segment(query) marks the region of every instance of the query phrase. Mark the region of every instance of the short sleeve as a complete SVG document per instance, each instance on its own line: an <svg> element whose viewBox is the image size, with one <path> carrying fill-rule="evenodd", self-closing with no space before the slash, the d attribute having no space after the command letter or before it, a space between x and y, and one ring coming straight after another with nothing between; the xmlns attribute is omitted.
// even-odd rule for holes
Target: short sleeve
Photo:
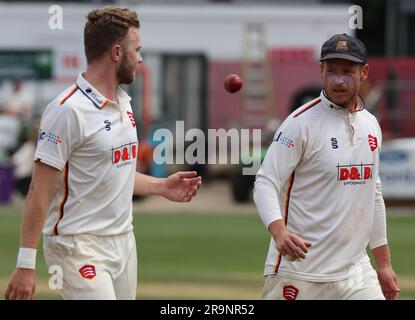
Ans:
<svg viewBox="0 0 415 320"><path fill-rule="evenodd" d="M79 117L70 105L56 105L54 106L49 106L42 117L38 138L38 142L35 154L35 160L39 160L44 163L62 171L72 152L81 142L82 129Z"/></svg>

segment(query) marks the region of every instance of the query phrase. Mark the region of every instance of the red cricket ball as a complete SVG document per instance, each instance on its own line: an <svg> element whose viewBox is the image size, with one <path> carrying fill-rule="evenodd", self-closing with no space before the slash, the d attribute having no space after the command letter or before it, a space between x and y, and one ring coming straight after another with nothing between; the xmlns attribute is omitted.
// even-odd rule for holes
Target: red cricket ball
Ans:
<svg viewBox="0 0 415 320"><path fill-rule="evenodd" d="M224 85L224 86L227 92L232 93L234 93L240 90L243 84L243 82L241 78L236 74L230 74L225 78Z"/></svg>

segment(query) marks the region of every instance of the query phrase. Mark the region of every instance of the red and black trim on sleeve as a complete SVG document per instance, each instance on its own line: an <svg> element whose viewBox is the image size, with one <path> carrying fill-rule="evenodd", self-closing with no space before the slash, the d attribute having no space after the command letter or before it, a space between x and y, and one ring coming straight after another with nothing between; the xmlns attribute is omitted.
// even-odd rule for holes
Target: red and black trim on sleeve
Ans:
<svg viewBox="0 0 415 320"><path fill-rule="evenodd" d="M288 219L289 208L290 198L291 192L294 181L295 176L295 172L293 172L290 177L288 182L288 186L286 196L284 210L284 222L287 227ZM279 253L278 256L277 263L274 269L275 274L277 273L281 263L282 257L281 253Z"/></svg>
<svg viewBox="0 0 415 320"><path fill-rule="evenodd" d="M58 211L58 219L54 227L54 234L57 235L59 234L58 229L58 225L63 218L64 214L64 208L66 201L67 201L69 192L68 191L68 183L69 167L68 163L66 163L63 174L63 176L64 182L63 180L64 186L62 200L61 200Z"/></svg>

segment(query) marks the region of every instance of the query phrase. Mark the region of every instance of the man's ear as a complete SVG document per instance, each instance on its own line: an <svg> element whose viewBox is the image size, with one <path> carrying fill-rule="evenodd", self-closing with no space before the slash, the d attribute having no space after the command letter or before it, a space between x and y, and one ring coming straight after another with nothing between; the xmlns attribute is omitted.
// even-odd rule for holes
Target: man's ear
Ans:
<svg viewBox="0 0 415 320"><path fill-rule="evenodd" d="M116 44L112 46L111 51L111 59L115 62L117 62L121 61L122 55L122 48L120 44Z"/></svg>
<svg viewBox="0 0 415 320"><path fill-rule="evenodd" d="M320 70L321 74L320 72L321 79L323 82L323 84L325 80L324 79L324 69L325 65L324 67L324 62L320 62Z"/></svg>
<svg viewBox="0 0 415 320"><path fill-rule="evenodd" d="M366 64L362 67L361 68L361 81L363 81L367 79L368 78L369 70L369 66L370 65Z"/></svg>

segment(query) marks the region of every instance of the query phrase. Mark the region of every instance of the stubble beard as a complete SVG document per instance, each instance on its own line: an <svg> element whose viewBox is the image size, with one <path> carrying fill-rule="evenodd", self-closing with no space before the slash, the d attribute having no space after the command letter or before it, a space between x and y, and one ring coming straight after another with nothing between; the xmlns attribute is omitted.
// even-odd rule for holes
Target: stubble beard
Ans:
<svg viewBox="0 0 415 320"><path fill-rule="evenodd" d="M128 58L124 57L117 72L117 79L119 84L125 84L129 85L133 83L135 80L135 76L134 67L129 63Z"/></svg>

